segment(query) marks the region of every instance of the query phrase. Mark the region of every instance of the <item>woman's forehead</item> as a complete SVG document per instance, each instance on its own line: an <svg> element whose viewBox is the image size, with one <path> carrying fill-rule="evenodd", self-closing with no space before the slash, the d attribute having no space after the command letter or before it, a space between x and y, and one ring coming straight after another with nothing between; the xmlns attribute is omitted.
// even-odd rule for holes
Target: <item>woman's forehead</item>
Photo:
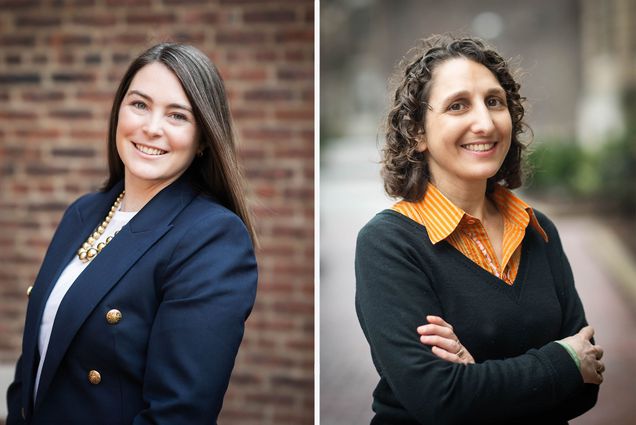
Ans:
<svg viewBox="0 0 636 425"><path fill-rule="evenodd" d="M501 85L492 71L482 64L466 58L454 58L443 62L436 67L432 73L431 86L429 92L429 100L446 97L455 92L488 92L502 89Z"/></svg>

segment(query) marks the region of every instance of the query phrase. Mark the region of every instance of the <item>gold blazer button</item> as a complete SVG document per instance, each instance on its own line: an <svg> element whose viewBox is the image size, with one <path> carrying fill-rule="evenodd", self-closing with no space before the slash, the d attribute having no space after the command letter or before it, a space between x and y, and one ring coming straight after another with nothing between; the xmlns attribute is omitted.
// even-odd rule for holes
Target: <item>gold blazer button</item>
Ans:
<svg viewBox="0 0 636 425"><path fill-rule="evenodd" d="M34 286L29 286L26 291L27 296L29 297L32 291L33 287Z"/></svg>
<svg viewBox="0 0 636 425"><path fill-rule="evenodd" d="M88 374L88 380L91 384L96 385L98 385L101 381L101 375L98 371L94 370L90 370Z"/></svg>
<svg viewBox="0 0 636 425"><path fill-rule="evenodd" d="M122 317L122 312L116 309L110 309L106 314L106 319L109 324L113 325L117 324L121 321Z"/></svg>

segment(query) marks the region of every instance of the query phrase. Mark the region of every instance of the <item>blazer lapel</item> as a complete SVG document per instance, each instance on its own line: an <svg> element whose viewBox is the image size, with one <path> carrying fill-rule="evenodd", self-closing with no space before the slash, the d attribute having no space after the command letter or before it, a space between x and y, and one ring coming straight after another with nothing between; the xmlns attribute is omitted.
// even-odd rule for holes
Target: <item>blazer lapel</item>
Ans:
<svg viewBox="0 0 636 425"><path fill-rule="evenodd" d="M45 361L39 383L36 406L46 393L61 362L73 338L86 319L101 300L146 251L170 229L175 218L196 196L184 176L157 194L129 223L128 223L108 245L87 267L76 280L63 299L55 319ZM102 215L91 216L93 222L89 227L93 227L102 220ZM102 211L104 216L110 205ZM87 234L80 237L82 243Z"/></svg>
<svg viewBox="0 0 636 425"><path fill-rule="evenodd" d="M33 285L28 304L23 341L23 363L22 376L23 382L22 393L27 412L33 404L32 399L35 377L39 360L38 345L40 324L46 302L58 278L77 250L96 226L100 219L104 217L116 197L122 191L123 181L107 192L97 194L95 201L81 209L76 206L72 207L64 217L57 230L46 253L43 263Z"/></svg>

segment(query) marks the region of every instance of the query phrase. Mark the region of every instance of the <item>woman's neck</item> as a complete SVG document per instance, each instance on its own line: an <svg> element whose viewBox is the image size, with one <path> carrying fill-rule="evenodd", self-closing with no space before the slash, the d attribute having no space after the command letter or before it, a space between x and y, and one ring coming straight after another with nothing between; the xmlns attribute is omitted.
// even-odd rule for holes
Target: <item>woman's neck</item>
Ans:
<svg viewBox="0 0 636 425"><path fill-rule="evenodd" d="M491 205L486 196L487 181L467 182L461 182L441 181L439 182L433 182L436 188L448 199L456 206L460 208L467 213L483 222L486 216L490 214Z"/></svg>

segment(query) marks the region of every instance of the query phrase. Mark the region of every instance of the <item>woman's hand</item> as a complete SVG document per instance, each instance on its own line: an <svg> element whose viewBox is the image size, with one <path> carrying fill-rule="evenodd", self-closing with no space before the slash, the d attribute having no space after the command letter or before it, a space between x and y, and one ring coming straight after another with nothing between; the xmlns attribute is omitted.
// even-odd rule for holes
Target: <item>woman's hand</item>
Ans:
<svg viewBox="0 0 636 425"><path fill-rule="evenodd" d="M605 370L605 366L601 360L603 353L603 349L597 345L593 345L590 341L594 334L594 329L590 326L586 326L576 334L561 340L561 342L566 343L575 351L580 361L580 371L585 383L600 384L604 381L602 375Z"/></svg>
<svg viewBox="0 0 636 425"><path fill-rule="evenodd" d="M444 321L441 317L429 315L426 318L429 324L417 327L417 331L420 336L420 341L425 344L432 346L432 352L441 359L456 363L469 364L474 364L475 362L473 357L460 342L458 338L454 333L452 325Z"/></svg>

